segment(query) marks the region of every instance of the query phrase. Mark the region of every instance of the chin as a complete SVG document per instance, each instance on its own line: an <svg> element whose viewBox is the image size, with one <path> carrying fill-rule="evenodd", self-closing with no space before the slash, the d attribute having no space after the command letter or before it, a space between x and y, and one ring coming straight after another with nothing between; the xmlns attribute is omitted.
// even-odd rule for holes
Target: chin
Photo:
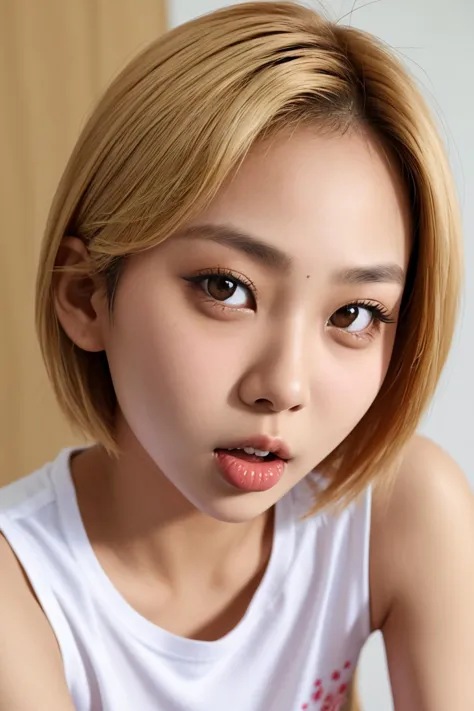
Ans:
<svg viewBox="0 0 474 711"><path fill-rule="evenodd" d="M263 492L253 492L251 493L239 493L223 498L216 498L205 501L196 502L195 505L206 515L220 521L227 523L244 523L257 518L267 511L275 504L274 497L265 496Z"/></svg>

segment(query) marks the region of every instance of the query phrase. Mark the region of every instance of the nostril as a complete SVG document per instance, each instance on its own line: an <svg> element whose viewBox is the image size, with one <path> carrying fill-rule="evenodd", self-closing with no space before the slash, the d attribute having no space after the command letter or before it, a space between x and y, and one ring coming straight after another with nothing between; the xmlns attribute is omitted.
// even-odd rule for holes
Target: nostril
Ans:
<svg viewBox="0 0 474 711"><path fill-rule="evenodd" d="M259 398L254 401L254 407L257 407L260 411L271 412L278 411L278 409L272 401L266 398Z"/></svg>

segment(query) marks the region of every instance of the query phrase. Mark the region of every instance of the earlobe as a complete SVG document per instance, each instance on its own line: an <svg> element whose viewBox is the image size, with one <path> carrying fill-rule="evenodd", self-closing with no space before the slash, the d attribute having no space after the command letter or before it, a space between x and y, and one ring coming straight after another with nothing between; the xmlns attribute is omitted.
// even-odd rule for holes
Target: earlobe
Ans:
<svg viewBox="0 0 474 711"><path fill-rule="evenodd" d="M67 267L67 271L57 271L54 280L54 303L57 315L63 329L76 346L86 351L97 352L104 350L104 340L103 336L104 316L107 312L105 295L100 293L101 289L98 278L94 275L79 272L79 268L86 266L89 260L89 255L86 247L80 239L75 237L64 237L57 254L56 266L62 268ZM78 268L76 273L73 268Z"/></svg>

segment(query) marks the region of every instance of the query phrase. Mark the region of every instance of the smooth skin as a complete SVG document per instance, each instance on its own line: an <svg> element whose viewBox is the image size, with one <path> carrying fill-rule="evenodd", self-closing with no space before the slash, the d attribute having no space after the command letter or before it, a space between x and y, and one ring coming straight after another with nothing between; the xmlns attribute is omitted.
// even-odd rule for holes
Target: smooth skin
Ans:
<svg viewBox="0 0 474 711"><path fill-rule="evenodd" d="M56 309L64 330L79 347L91 351L106 350L120 407L115 427L123 455L112 461L99 446L80 453L72 460L72 471L84 524L98 559L120 593L144 617L176 634L206 640L218 639L239 622L259 584L270 555L274 504L343 440L371 405L384 379L390 359L411 245L410 220L403 189L384 152L373 138L360 132L326 137L305 128L256 147L207 209L187 230L146 253L130 259L123 274L111 321L100 281L90 281L87 289L66 273L57 279ZM474 504L468 484L455 463L434 443L417 436L407 447L391 494L375 486L371 538L371 599L373 628L383 630L396 711L439 711L474 708L474 689L468 682L474 658ZM47 621L7 543L0 536L0 711L72 711L58 647ZM224 482L214 462L213 449L255 434L278 436L287 441L293 457L282 480L272 490L242 495ZM88 258L80 240L66 237L58 259L73 264ZM381 309L384 322L374 318L373 306Z"/></svg>

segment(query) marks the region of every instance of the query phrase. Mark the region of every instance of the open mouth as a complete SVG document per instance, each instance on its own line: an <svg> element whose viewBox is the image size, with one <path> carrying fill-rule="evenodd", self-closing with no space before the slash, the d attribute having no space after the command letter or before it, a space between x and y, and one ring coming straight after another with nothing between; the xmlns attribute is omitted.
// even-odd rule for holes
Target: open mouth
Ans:
<svg viewBox="0 0 474 711"><path fill-rule="evenodd" d="M239 448L227 449L217 448L215 452L227 452L231 454L235 457L248 462L270 462L281 458L276 455L275 453L256 449L249 447Z"/></svg>
<svg viewBox="0 0 474 711"><path fill-rule="evenodd" d="M287 460L280 457L278 453L246 446L235 448L215 448L214 455L219 469L225 480L238 490L250 492L264 491L276 486L285 472Z"/></svg>

